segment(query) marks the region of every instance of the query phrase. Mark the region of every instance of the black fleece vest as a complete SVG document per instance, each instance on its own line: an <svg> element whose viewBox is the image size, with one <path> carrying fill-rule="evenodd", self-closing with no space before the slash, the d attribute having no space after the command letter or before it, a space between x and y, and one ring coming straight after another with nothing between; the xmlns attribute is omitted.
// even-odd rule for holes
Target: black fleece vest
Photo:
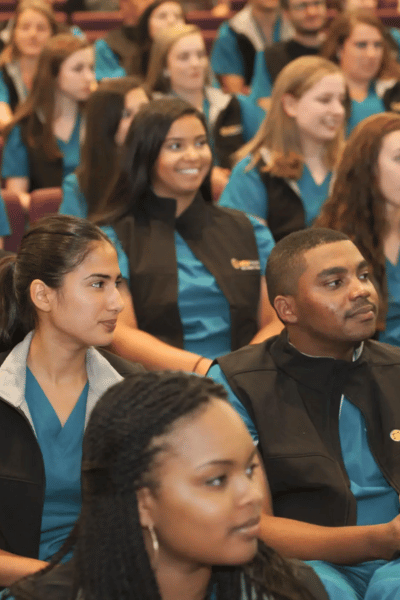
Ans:
<svg viewBox="0 0 400 600"><path fill-rule="evenodd" d="M214 140L214 147L218 166L231 169L233 167L232 160L232 156L244 143L240 104L236 97L232 95L232 98L224 109L221 110L216 119L212 132Z"/></svg>
<svg viewBox="0 0 400 600"><path fill-rule="evenodd" d="M256 51L251 41L242 33L234 32L237 38L237 42L239 50L243 58L244 69L245 73L245 81L246 85L250 85L252 78L253 74Z"/></svg>
<svg viewBox="0 0 400 600"><path fill-rule="evenodd" d="M318 54L320 48L308 47L303 45L294 40L289 40L287 41L280 41L268 47L264 50L264 55L271 82L273 83L283 68L291 61L301 56Z"/></svg>
<svg viewBox="0 0 400 600"><path fill-rule="evenodd" d="M27 119L23 119L20 123L22 139L27 150L29 159L30 185L29 191L42 188L57 187L61 187L63 176L63 162L61 157L52 160L48 158L42 147L38 146L34 148L28 143L27 123ZM33 133L34 138L39 136L42 131L42 124L35 114L35 119Z"/></svg>
<svg viewBox="0 0 400 600"><path fill-rule="evenodd" d="M178 277L174 238L175 229L183 238L195 255L215 278L230 306L231 322L231 348L235 349L247 344L257 332L257 312L260 290L260 275L258 251L252 224L243 213L206 204L199 195L184 213L175 221L176 201L166 198L160 198L149 192L143 207L134 215L128 215L115 224L114 228L129 260L130 268L130 287L139 328L176 347L183 348L183 330L178 307ZM196 302L194 286L193 302Z"/></svg>
<svg viewBox="0 0 400 600"><path fill-rule="evenodd" d="M400 444L391 433L400 429L400 404L398 398L400 375L400 349L372 341L365 342L361 358L353 362L305 356L287 342L286 331L279 336L271 338L262 344L247 347L217 360L233 391L244 405L255 425L259 435L259 446L264 462L271 490L275 515L327 526L355 525L357 509L341 454L338 426L339 407L342 394L362 412L366 422L370 449L385 478L399 494L400 488Z"/></svg>
<svg viewBox="0 0 400 600"><path fill-rule="evenodd" d="M267 172L260 170L264 163L258 165L259 175L266 188L268 196L268 211L265 217L269 228L276 242L277 242L288 234L305 228L305 216L303 204L301 199L284 178L274 176Z"/></svg>

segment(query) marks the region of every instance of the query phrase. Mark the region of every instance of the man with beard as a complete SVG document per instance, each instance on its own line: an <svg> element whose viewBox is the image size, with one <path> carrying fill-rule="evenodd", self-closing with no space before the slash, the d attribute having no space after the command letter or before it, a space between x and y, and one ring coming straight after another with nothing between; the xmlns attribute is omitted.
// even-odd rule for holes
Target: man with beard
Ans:
<svg viewBox="0 0 400 600"><path fill-rule="evenodd" d="M211 64L214 72L217 76L225 91L232 93L248 93L250 84L253 74L253 70L256 53L276 42L288 39L293 35L293 30L288 21L279 15L279 0L248 0L244 8L237 13L230 19L222 24L214 43L211 56Z"/></svg>
<svg viewBox="0 0 400 600"><path fill-rule="evenodd" d="M368 263L345 234L327 229L314 228L295 232L282 239L271 252L266 269L269 298L285 328L282 333L260 344L246 347L218 359L207 375L226 386L231 402L242 416L258 445L265 467L271 493L271 502L265 509L261 522L261 539L283 555L311 561L332 600L400 600L400 524L399 505L400 479L400 349L368 339L375 333L378 296L371 279Z"/></svg>
<svg viewBox="0 0 400 600"><path fill-rule="evenodd" d="M250 96L255 102L262 98L269 98L274 81L284 66L299 56L318 54L321 44L324 39L323 29L326 25L327 13L326 0L281 0L281 6L283 15L290 23L294 30L294 34L290 40L278 42L258 53L255 59L253 77L251 83L251 91ZM268 110L268 105L262 101L258 103Z"/></svg>

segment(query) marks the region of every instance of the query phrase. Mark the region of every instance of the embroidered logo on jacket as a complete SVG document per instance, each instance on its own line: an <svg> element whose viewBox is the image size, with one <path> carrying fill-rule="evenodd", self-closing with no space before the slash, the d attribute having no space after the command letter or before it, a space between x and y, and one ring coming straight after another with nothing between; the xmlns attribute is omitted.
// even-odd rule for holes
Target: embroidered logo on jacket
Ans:
<svg viewBox="0 0 400 600"><path fill-rule="evenodd" d="M391 439L396 442L400 442L400 431L399 429L395 429L391 431L390 434Z"/></svg>
<svg viewBox="0 0 400 600"><path fill-rule="evenodd" d="M260 261L258 260L240 260L233 258L232 257L231 262L231 263L234 269L247 271L250 270L260 270Z"/></svg>
<svg viewBox="0 0 400 600"><path fill-rule="evenodd" d="M221 126L219 130L220 135L225 137L230 136L236 135L240 133L242 133L243 129L242 125L238 124L237 125Z"/></svg>

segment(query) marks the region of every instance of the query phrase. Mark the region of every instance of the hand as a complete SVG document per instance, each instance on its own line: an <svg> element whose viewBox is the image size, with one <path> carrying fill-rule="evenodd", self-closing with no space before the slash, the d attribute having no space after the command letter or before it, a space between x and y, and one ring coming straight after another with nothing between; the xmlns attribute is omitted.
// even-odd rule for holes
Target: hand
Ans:
<svg viewBox="0 0 400 600"><path fill-rule="evenodd" d="M220 196L228 182L231 171L228 169L220 167L213 167L211 173L211 183L212 195L214 202L217 202Z"/></svg>

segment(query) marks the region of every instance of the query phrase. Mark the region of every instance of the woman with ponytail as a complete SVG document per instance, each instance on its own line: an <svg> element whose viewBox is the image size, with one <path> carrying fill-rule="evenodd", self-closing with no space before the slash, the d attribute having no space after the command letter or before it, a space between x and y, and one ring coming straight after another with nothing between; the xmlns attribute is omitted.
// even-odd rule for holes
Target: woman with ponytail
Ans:
<svg viewBox="0 0 400 600"><path fill-rule="evenodd" d="M130 377L109 389L94 409L86 431L83 445L82 482L83 504L78 524L66 546L74 545L74 554L71 564L50 569L11 587L16 600L28 599L55 600L80 598L90 600L294 600L328 599L314 571L302 563L285 561L269 548L258 545L257 538L262 506L266 501L265 477L253 442L241 418L229 404L224 389L209 379L183 373L147 372Z"/></svg>
<svg viewBox="0 0 400 600"><path fill-rule="evenodd" d="M0 264L0 370L0 586L6 586L23 576L41 569L64 542L78 517L81 503L80 479L81 449L84 427L90 413L101 394L111 385L122 379L121 373L132 372L131 366L115 357L108 360L91 346L106 346L111 342L118 315L123 307L118 287L121 278L115 249L105 234L94 225L74 217L54 215L40 221L24 235L18 254L3 257Z"/></svg>

